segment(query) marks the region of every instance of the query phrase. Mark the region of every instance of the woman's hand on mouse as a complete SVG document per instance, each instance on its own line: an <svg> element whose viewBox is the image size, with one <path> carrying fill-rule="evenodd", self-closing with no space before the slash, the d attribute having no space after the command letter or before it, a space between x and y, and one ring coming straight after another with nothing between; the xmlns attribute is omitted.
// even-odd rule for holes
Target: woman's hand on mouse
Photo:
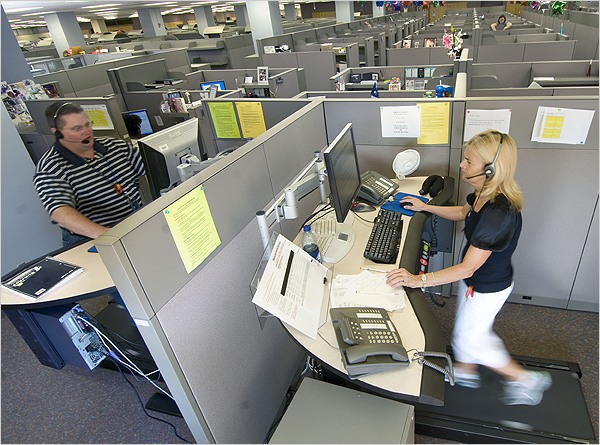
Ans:
<svg viewBox="0 0 600 445"><path fill-rule="evenodd" d="M404 208L411 210L416 211L421 211L425 210L426 206L424 202L417 198L407 196L400 200L400 203L410 203L410 205L408 205Z"/></svg>

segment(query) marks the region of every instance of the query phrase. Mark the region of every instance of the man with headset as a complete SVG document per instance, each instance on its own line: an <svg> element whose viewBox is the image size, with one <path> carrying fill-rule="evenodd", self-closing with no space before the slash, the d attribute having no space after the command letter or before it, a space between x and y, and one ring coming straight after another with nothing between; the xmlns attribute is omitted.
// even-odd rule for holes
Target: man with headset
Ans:
<svg viewBox="0 0 600 445"><path fill-rule="evenodd" d="M94 239L138 209L142 204L137 178L145 174L142 160L138 152L130 148L125 142L110 138L94 138L92 124L82 107L72 103L61 103L57 102L47 108L46 117L56 140L52 147L43 155L37 165L33 181L37 192L53 223L59 224L63 231L63 245L69 245L86 238Z"/></svg>

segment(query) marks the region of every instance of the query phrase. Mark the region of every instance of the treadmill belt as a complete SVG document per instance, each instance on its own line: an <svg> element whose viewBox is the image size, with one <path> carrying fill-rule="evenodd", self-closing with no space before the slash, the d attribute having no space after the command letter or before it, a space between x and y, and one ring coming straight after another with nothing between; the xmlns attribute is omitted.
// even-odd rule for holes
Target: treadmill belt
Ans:
<svg viewBox="0 0 600 445"><path fill-rule="evenodd" d="M526 366L532 370L546 370L552 375L553 385L545 392L542 402L536 406L508 406L501 403L500 398L503 393L502 377L485 368L481 368L482 385L478 390L445 384L445 405L440 407L421 404L416 404L416 429L418 433L472 443L485 441L498 442L505 438L509 442L541 442L548 443L583 442L594 441L595 437L589 414L582 392L578 374L569 368L554 369L545 365L540 368L533 366Z"/></svg>

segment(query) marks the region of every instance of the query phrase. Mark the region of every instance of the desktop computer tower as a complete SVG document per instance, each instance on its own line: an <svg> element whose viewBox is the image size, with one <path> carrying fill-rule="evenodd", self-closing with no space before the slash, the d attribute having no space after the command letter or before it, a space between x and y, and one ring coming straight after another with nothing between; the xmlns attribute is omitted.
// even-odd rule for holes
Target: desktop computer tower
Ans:
<svg viewBox="0 0 600 445"><path fill-rule="evenodd" d="M67 363L85 369L94 369L106 356L106 352L98 335L94 330L76 319L77 315L82 312L78 304L70 304L31 310L5 311L23 338L42 364L59 370Z"/></svg>

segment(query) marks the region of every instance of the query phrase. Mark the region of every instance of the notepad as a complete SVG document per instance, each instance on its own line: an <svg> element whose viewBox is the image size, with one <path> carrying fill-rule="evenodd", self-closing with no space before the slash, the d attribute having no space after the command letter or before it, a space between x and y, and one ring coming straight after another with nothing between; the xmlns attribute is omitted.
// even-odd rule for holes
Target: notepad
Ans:
<svg viewBox="0 0 600 445"><path fill-rule="evenodd" d="M82 272L84 268L49 257L47 257L32 265L23 271L3 282L2 285L8 289L15 291L30 298L37 299L47 294L57 287L72 279Z"/></svg>

